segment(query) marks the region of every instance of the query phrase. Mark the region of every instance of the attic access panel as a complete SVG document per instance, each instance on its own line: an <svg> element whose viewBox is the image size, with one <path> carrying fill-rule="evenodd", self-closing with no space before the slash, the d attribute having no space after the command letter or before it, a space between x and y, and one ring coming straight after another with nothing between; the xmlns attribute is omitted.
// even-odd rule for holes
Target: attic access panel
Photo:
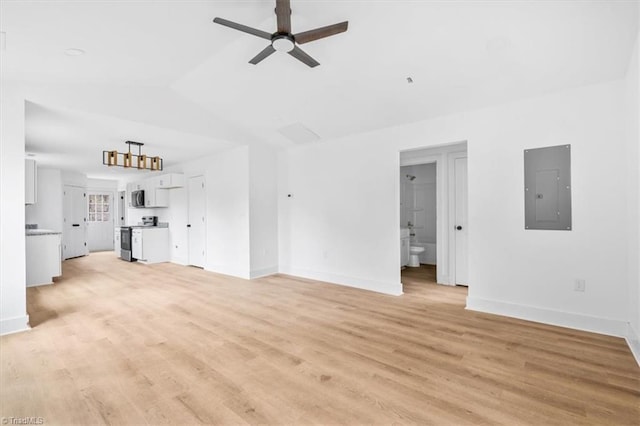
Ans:
<svg viewBox="0 0 640 426"><path fill-rule="evenodd" d="M525 196L525 229L550 230L571 230L572 226L571 203L571 171L571 145L561 145L557 146L524 150Z"/></svg>

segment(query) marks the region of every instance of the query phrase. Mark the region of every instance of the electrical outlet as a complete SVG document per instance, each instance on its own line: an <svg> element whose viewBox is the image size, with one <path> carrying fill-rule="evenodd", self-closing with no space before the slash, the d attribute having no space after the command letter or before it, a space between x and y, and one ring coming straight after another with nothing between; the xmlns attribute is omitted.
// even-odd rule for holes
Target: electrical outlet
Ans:
<svg viewBox="0 0 640 426"><path fill-rule="evenodd" d="M581 279L576 279L575 282L574 287L574 291L581 292L585 292L586 283L585 280Z"/></svg>

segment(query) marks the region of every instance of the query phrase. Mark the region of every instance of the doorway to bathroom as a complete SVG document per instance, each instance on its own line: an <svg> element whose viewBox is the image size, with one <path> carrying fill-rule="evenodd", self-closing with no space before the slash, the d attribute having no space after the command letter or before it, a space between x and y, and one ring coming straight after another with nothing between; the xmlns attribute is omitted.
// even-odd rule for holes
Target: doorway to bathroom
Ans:
<svg viewBox="0 0 640 426"><path fill-rule="evenodd" d="M437 247L437 162L430 163L401 166L400 171L400 180L401 184L400 203L401 231L404 236L409 235L408 244L405 244L405 255L401 257L403 270L402 274L403 282L409 280L413 281L422 279L432 283L436 283Z"/></svg>
<svg viewBox="0 0 640 426"><path fill-rule="evenodd" d="M401 263L401 281L404 286L425 284L468 285L467 266L467 153L466 142L430 148L424 148L400 152L399 187L399 208Z"/></svg>

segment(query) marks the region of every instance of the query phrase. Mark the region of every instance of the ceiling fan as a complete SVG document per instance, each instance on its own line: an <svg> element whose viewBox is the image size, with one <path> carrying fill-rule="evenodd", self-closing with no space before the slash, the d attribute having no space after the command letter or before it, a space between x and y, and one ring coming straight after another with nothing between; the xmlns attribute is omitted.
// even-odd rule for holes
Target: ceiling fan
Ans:
<svg viewBox="0 0 640 426"><path fill-rule="evenodd" d="M277 31L273 33L269 33L264 31L230 21L217 17L212 22L222 25L265 39L269 40L270 44L253 58L248 62L255 65L260 62L272 54L276 51L281 51L286 52L310 67L319 66L318 62L298 47L298 45L335 35L346 31L348 27L348 21L343 22L295 34L291 34L291 17L290 0L276 0Z"/></svg>

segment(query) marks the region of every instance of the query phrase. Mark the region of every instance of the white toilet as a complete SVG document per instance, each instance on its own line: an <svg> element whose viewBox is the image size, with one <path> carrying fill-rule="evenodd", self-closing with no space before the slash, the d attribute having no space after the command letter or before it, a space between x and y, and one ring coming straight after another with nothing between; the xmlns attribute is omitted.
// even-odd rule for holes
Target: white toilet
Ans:
<svg viewBox="0 0 640 426"><path fill-rule="evenodd" d="M408 265L410 267L420 267L419 254L425 251L425 247L414 246L410 246L410 257Z"/></svg>

